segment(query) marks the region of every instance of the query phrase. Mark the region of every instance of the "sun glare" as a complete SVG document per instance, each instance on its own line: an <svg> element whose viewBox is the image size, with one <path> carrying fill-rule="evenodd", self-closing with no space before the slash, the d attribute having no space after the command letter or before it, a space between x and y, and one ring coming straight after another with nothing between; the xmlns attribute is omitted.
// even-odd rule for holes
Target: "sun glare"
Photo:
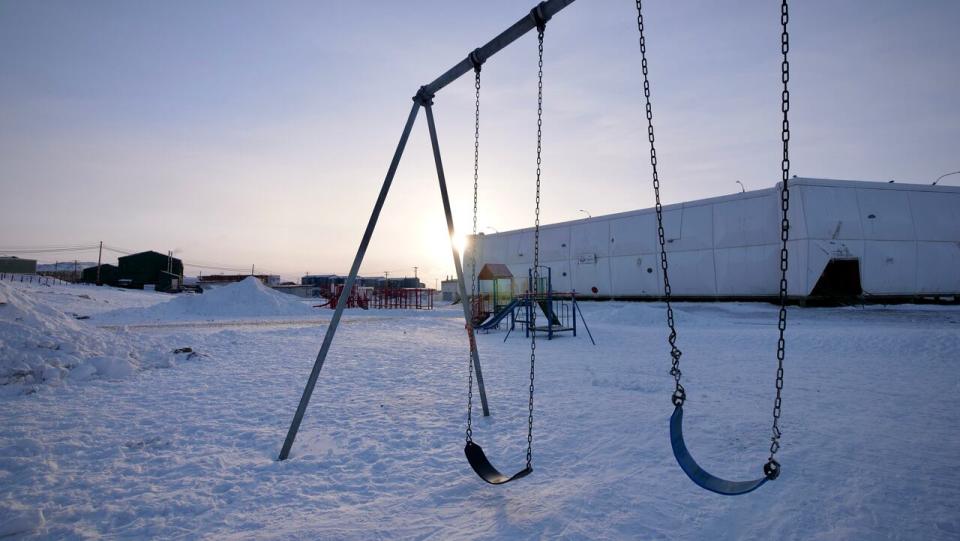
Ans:
<svg viewBox="0 0 960 541"><path fill-rule="evenodd" d="M461 234L455 234L453 238L454 245L457 249L460 255L462 256L465 250L468 245L468 240L466 236Z"/></svg>

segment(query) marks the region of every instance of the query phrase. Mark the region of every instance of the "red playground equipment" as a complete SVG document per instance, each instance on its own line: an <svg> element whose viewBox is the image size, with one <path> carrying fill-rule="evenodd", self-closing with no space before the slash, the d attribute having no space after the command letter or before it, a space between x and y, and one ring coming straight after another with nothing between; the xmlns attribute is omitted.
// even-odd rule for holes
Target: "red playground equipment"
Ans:
<svg viewBox="0 0 960 541"><path fill-rule="evenodd" d="M367 288L354 285L351 290L347 300L346 308L356 308L369 309L369 301L368 294L370 288ZM327 306L331 308L335 308L337 301L342 293L344 288L344 284L333 284L330 289L323 296L327 299L327 303L319 306Z"/></svg>
<svg viewBox="0 0 960 541"><path fill-rule="evenodd" d="M402 309L433 310L433 302L436 290L429 288L408 288L382 287L374 290L370 302L370 307L381 309Z"/></svg>
<svg viewBox="0 0 960 541"><path fill-rule="evenodd" d="M346 308L377 309L403 309L432 310L434 306L434 298L436 290L431 288L371 287L364 287L354 284L346 301ZM333 284L320 295L327 301L314 307L327 307L334 309L338 300L344 289L344 284Z"/></svg>

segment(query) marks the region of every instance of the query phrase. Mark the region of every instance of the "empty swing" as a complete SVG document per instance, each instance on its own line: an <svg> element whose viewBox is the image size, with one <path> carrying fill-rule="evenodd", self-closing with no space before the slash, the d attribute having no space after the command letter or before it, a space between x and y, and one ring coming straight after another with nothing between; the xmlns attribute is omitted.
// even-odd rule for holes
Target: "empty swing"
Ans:
<svg viewBox="0 0 960 541"><path fill-rule="evenodd" d="M668 340L671 350L672 366L670 372L676 383L671 399L675 409L670 421L671 447L680 467L695 484L707 490L724 495L737 495L749 493L770 480L776 479L780 472L780 465L775 458L780 446L779 442L781 434L779 427L785 346L787 283L789 222L788 218L789 198L788 180L789 176L789 159L788 146L790 135L788 118L789 96L787 85L789 78L789 64L787 58L789 46L787 0L782 0L781 8L782 98L782 132L783 152L781 166L782 179L781 200L781 232L779 304L776 391L773 412L772 433L769 458L763 467L763 477L746 481L731 481L720 478L704 470L693 458L686 446L683 435L683 405L686 399L685 389L680 382L681 374L679 363L682 354L677 345L677 335L671 301L671 288L668 275L668 262L665 250L665 238L659 189L660 185L658 176L647 61L641 0L636 0L646 116L648 123L648 134L660 252L669 333Z"/></svg>
<svg viewBox="0 0 960 541"><path fill-rule="evenodd" d="M497 485L506 483L529 475L532 471L532 456L535 366L536 356L536 333L531 333L529 384L527 443L525 467L511 476L505 475L492 465L481 447L473 441L472 420L473 366L473 356L471 353L469 365L467 418L464 453L473 470L486 482ZM538 33L538 98L537 121L536 179L533 279L532 290L535 296L538 291L539 283L539 219L540 205L543 79L543 45L545 26L549 18L543 13L542 3L530 11L530 16L535 23ZM474 67L476 96L475 107L475 137L473 233L477 234L477 196L479 161L479 119L480 73L483 60L477 50L469 55ZM476 261L472 258L473 274L471 293L476 296ZM536 312L532 310L531 325L536 327ZM476 348L472 333L469 333L471 350Z"/></svg>

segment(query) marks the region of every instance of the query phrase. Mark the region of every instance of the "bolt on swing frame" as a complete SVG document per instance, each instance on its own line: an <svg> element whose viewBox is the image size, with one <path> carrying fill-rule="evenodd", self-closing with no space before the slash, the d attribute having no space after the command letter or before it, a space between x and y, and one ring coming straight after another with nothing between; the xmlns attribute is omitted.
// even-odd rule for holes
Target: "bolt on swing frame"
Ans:
<svg viewBox="0 0 960 541"><path fill-rule="evenodd" d="M484 416L489 416L489 410L478 352L474 335L459 250L454 243L454 224L440 155L439 144L432 112L432 101L437 92L474 69L474 62L469 55L430 83L421 87L413 99L413 104L366 228L349 274L324 337L323 341L303 392L280 453L279 460L286 460L289 455L349 297L371 238L420 108L425 107L438 179L458 282L458 286L471 352L471 357L476 376ZM536 27L536 22L527 15L471 54L483 62ZM576 0L547 0L538 5L547 20Z"/></svg>

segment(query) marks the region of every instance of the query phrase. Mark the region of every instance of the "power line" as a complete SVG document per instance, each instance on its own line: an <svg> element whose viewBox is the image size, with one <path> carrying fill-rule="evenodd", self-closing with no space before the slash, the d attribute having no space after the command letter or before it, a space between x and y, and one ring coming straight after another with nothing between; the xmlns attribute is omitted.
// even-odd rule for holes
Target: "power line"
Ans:
<svg viewBox="0 0 960 541"><path fill-rule="evenodd" d="M83 252L97 250L98 246L96 245L89 246L68 247L58 248L24 248L20 249L0 248L0 252L4 253L27 254L40 254L53 253L76 252Z"/></svg>
<svg viewBox="0 0 960 541"><path fill-rule="evenodd" d="M192 262L181 260L184 267L233 272L247 272L247 267L243 267L213 262ZM132 255L139 252L128 249L121 248L113 246L104 245L104 249L116 253L127 255ZM265 269L261 269L262 272L269 272Z"/></svg>
<svg viewBox="0 0 960 541"><path fill-rule="evenodd" d="M136 250L131 249L112 246L109 246L105 244L103 248L116 253L120 253L126 255L132 255L135 253L140 253Z"/></svg>
<svg viewBox="0 0 960 541"><path fill-rule="evenodd" d="M75 248L89 246L97 246L99 241L95 241L93 242L83 242L63 244L41 245L30 246L22 245L9 246L7 249L12 250L22 250L20 249L29 250L56 249Z"/></svg>
<svg viewBox="0 0 960 541"><path fill-rule="evenodd" d="M0 253L19 254L46 254L88 252L97 251L100 247L99 242L90 244L58 245L18 246L0 247ZM194 262L181 260L183 267L241 273L249 272L249 267L215 262L199 261ZM132 249L103 244L101 249L117 254L127 256L141 252ZM270 274L271 270L262 268L259 269L262 274Z"/></svg>
<svg viewBox="0 0 960 541"><path fill-rule="evenodd" d="M231 267L197 264L184 261L181 261L184 267L188 267L195 268L215 270L246 273L248 270L247 268Z"/></svg>

